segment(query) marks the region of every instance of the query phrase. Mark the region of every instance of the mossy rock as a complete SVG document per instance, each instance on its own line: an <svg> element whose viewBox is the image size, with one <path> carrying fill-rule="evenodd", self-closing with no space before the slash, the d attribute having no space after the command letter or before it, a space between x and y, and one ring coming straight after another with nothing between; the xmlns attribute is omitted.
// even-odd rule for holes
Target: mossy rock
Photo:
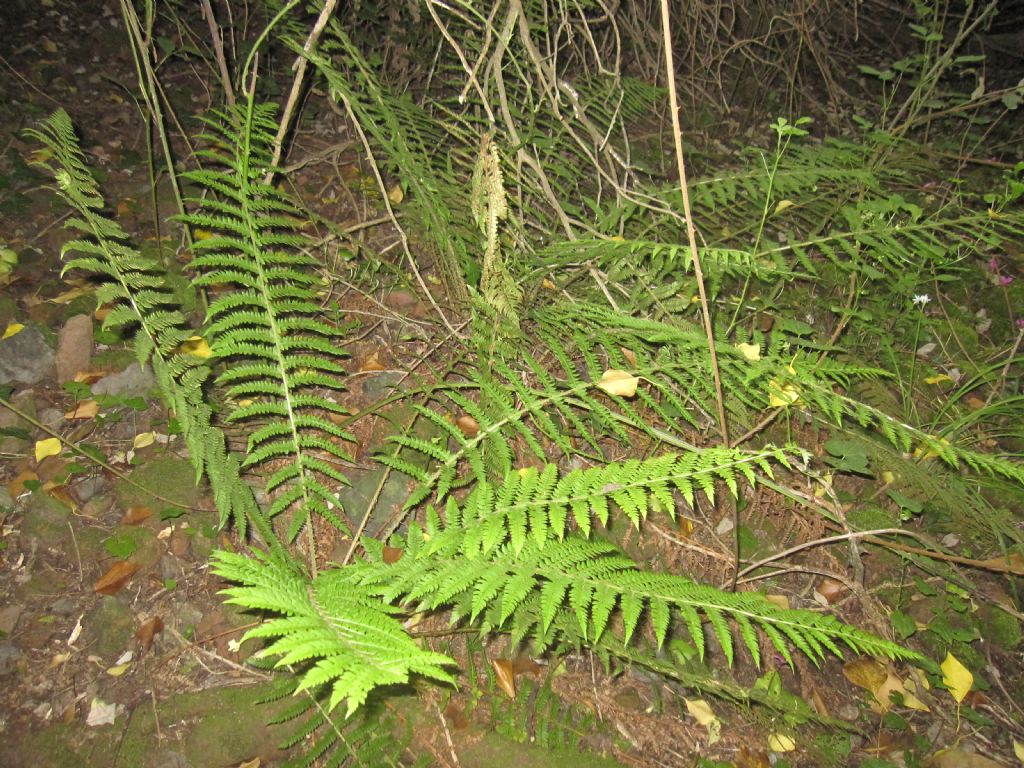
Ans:
<svg viewBox="0 0 1024 768"><path fill-rule="evenodd" d="M266 723L291 702L287 699L273 704L259 704L269 694L266 686L250 686L211 689L195 693L179 694L156 704L156 716L148 700L111 725L86 729L82 723L53 725L28 733L20 741L5 745L5 754L13 757L12 768L132 768L156 765L154 760L171 752L183 755L188 768L217 768L237 765L258 758L264 764L274 764L284 755L276 747L288 733L287 728Z"/></svg>
<svg viewBox="0 0 1024 768"><path fill-rule="evenodd" d="M128 477L131 482L118 481L115 492L118 502L124 510L134 506L145 506L157 513L165 509L177 507L176 512L195 506L199 498L199 489L196 484L194 467L187 460L172 456L165 456L148 462L132 471Z"/></svg>

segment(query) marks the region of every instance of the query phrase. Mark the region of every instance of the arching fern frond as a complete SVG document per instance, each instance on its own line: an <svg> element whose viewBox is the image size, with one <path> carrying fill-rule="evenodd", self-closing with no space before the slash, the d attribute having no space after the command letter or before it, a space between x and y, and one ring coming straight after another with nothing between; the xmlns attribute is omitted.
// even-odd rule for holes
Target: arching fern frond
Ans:
<svg viewBox="0 0 1024 768"><path fill-rule="evenodd" d="M345 700L348 717L364 702L368 693L378 686L407 683L413 673L444 682L454 682L445 667L451 664L449 657L421 649L373 592L356 581L356 569L346 568L323 572L310 583L309 578L289 564L255 551L252 557L221 551L214 553L212 571L238 585L223 590L228 603L279 614L246 633L245 638L270 638L274 639L259 655L277 657L277 666L310 664L302 674L296 692L330 686L328 712Z"/></svg>
<svg viewBox="0 0 1024 768"><path fill-rule="evenodd" d="M215 357L230 364L216 379L234 406L227 420L258 425L250 434L245 469L285 460L268 481L268 492L276 492L268 513L272 518L286 511L292 513L287 538L292 541L315 513L343 531L347 522L335 511L338 503L333 486L347 481L336 465L350 459L341 445L352 438L327 417L345 411L322 392L343 389L343 369L337 361L347 353L334 342L341 332L321 321L315 291L317 262L302 250L307 242L300 232L300 211L276 188L264 182L276 125L271 107L248 105L205 119L208 131L202 138L208 145L200 153L210 161L207 169L184 174L187 179L217 193L219 197L189 200L196 208L186 220L215 234L196 242L191 268L198 273L196 284L218 291L209 306L207 336Z"/></svg>
<svg viewBox="0 0 1024 768"><path fill-rule="evenodd" d="M103 214L103 197L87 166L69 116L60 109L29 134L49 149L56 167L52 168L62 198L77 214L68 224L83 236L64 245L62 255L67 261L65 271L79 269L104 278L96 293L98 303L114 305L104 322L105 328L138 329L133 336L139 364L150 364L165 400L175 413L198 476L207 475L223 525L231 518L242 535L251 521L266 544L283 557L283 551L240 474L241 460L227 452L224 434L212 424L212 412L204 397L204 386L211 372L204 359L189 352L193 332L181 311L179 300L167 286L163 268L154 258L141 255L119 224Z"/></svg>
<svg viewBox="0 0 1024 768"><path fill-rule="evenodd" d="M625 644L646 625L660 647L673 626L684 627L702 657L705 649L704 627L707 623L731 665L737 641L759 665L758 631L792 664L791 647L818 663L828 654L841 655L844 647L855 652L895 658L914 659L917 655L881 638L838 622L835 618L804 610L779 608L757 593L728 593L679 576L642 571L608 542L588 540L575 535L539 547L531 541L518 548L512 542L483 551L473 540L472 527L462 520L458 525L410 527L401 559L388 565L381 558L360 567L360 579L388 601L399 600L424 611L452 607L455 617L466 619L483 633L511 629L515 638L531 635L540 652L557 640L586 645L600 641L614 613L618 618ZM554 626L561 638L551 635Z"/></svg>

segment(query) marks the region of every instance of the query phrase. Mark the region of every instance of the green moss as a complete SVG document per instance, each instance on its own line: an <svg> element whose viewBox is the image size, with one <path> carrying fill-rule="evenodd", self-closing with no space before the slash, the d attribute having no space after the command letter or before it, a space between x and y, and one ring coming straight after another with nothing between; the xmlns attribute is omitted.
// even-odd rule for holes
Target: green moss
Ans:
<svg viewBox="0 0 1024 768"><path fill-rule="evenodd" d="M174 505L187 508L195 505L200 494L195 482L195 471L188 461L172 456L152 460L134 469L129 476L130 482L118 482L116 489L117 499L123 508L139 505L144 505L157 512Z"/></svg>

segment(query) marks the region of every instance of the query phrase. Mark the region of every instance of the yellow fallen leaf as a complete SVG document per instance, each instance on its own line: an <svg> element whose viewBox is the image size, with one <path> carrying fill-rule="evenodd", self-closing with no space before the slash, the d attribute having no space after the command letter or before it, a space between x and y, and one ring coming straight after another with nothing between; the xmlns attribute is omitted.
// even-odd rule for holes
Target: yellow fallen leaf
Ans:
<svg viewBox="0 0 1024 768"><path fill-rule="evenodd" d="M89 295L95 291L90 287L84 286L78 286L63 292L48 300L52 303L59 304L67 304L83 295Z"/></svg>
<svg viewBox="0 0 1024 768"><path fill-rule="evenodd" d="M708 733L708 746L712 745L718 742L721 737L721 729L722 723L710 706L705 700L696 700L684 699L689 714L694 717L698 723L707 729Z"/></svg>
<svg viewBox="0 0 1024 768"><path fill-rule="evenodd" d="M760 348L757 344L740 343L735 345L745 359L752 362L760 359Z"/></svg>
<svg viewBox="0 0 1024 768"><path fill-rule="evenodd" d="M787 199L779 201L775 209L775 214L778 214L797 204L792 201Z"/></svg>
<svg viewBox="0 0 1024 768"><path fill-rule="evenodd" d="M214 237L214 233L210 231L201 229L193 229L193 238L196 240L206 240Z"/></svg>
<svg viewBox="0 0 1024 768"><path fill-rule="evenodd" d="M24 329L24 325L16 322L12 322L7 325L2 337L4 339L12 337Z"/></svg>
<svg viewBox="0 0 1024 768"><path fill-rule="evenodd" d="M542 287L547 290L552 291L557 291L558 289L557 285L554 282L547 278L542 279Z"/></svg>
<svg viewBox="0 0 1024 768"><path fill-rule="evenodd" d="M113 677L121 677L131 666L130 662L129 663L121 664L110 667L106 671L107 674Z"/></svg>
<svg viewBox="0 0 1024 768"><path fill-rule="evenodd" d="M779 594L766 594L765 599L774 605L784 610L789 610L791 606L787 596Z"/></svg>
<svg viewBox="0 0 1024 768"><path fill-rule="evenodd" d="M780 385L776 379L772 379L769 383L769 405L772 407L787 407L798 402L801 394L799 388L792 384Z"/></svg>
<svg viewBox="0 0 1024 768"><path fill-rule="evenodd" d="M629 398L635 396L640 379L625 371L617 369L608 369L602 375L596 386L610 395Z"/></svg>
<svg viewBox="0 0 1024 768"><path fill-rule="evenodd" d="M390 202L395 205L400 204L404 199L404 192L399 184L393 184L388 190L387 195Z"/></svg>
<svg viewBox="0 0 1024 768"><path fill-rule="evenodd" d="M193 336L179 344L178 351L182 354L186 354L205 359L211 357L212 351L207 342L201 336Z"/></svg>
<svg viewBox="0 0 1024 768"><path fill-rule="evenodd" d="M950 693L958 704L960 703L971 689L974 680L973 675L955 656L947 652L947 656L940 666L943 673L943 684L948 688Z"/></svg>
<svg viewBox="0 0 1024 768"><path fill-rule="evenodd" d="M1014 753L1018 760L1024 765L1024 743L1019 742L1015 739L1013 739L1013 747Z"/></svg>
<svg viewBox="0 0 1024 768"><path fill-rule="evenodd" d="M952 378L946 374L939 374L933 376L925 377L924 381L926 384L933 385L946 382L953 382Z"/></svg>
<svg viewBox="0 0 1024 768"><path fill-rule="evenodd" d="M768 736L768 746L771 751L780 753L794 751L796 747L794 739L787 735L779 733L774 733Z"/></svg>
<svg viewBox="0 0 1024 768"><path fill-rule="evenodd" d="M38 463L50 456L58 456L61 452L61 441L57 438L49 438L37 441L34 448L35 460Z"/></svg>
<svg viewBox="0 0 1024 768"><path fill-rule="evenodd" d="M138 434L133 441L133 449L141 449L152 445L156 439L156 433L152 431Z"/></svg>

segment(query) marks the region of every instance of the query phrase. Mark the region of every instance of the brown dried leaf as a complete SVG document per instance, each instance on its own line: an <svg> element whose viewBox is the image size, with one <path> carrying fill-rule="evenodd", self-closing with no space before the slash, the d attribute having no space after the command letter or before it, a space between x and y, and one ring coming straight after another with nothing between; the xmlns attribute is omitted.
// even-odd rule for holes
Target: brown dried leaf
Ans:
<svg viewBox="0 0 1024 768"><path fill-rule="evenodd" d="M462 707L452 700L446 707L444 711L444 715L451 723L454 729L459 730L463 730L469 726L469 721Z"/></svg>
<svg viewBox="0 0 1024 768"><path fill-rule="evenodd" d="M367 357L365 357L359 365L358 372L370 372L387 370L386 368L379 360L379 353L375 351Z"/></svg>
<svg viewBox="0 0 1024 768"><path fill-rule="evenodd" d="M153 514L153 510L147 506L143 505L137 505L129 508L125 513L121 522L125 525L137 525L150 518Z"/></svg>
<svg viewBox="0 0 1024 768"><path fill-rule="evenodd" d="M84 420L94 418L98 413L100 409L99 403L93 399L88 399L80 402L70 411L65 414L65 418L71 420Z"/></svg>
<svg viewBox="0 0 1024 768"><path fill-rule="evenodd" d="M31 470L24 470L17 475L8 485L8 491L12 498L16 498L25 492L25 483L39 480L37 474Z"/></svg>
<svg viewBox="0 0 1024 768"><path fill-rule="evenodd" d="M398 561L403 556L404 549L387 546L383 546L382 558L385 563L390 565Z"/></svg>
<svg viewBox="0 0 1024 768"><path fill-rule="evenodd" d="M976 562L977 567L992 571L1012 573L1018 575L1024 575L1024 557L1018 552L1012 552L1008 557L998 557Z"/></svg>
<svg viewBox="0 0 1024 768"><path fill-rule="evenodd" d="M158 616L153 616L141 624L134 637L139 642L142 654L151 647L154 637L163 630L164 626L162 619Z"/></svg>
<svg viewBox="0 0 1024 768"><path fill-rule="evenodd" d="M93 589L97 593L107 595L115 594L125 587L138 569L139 565L126 561L118 561L96 582Z"/></svg>
<svg viewBox="0 0 1024 768"><path fill-rule="evenodd" d="M874 693L884 684L888 676L888 672L883 664L873 658L861 657L844 664L843 671L844 676L853 684Z"/></svg>
<svg viewBox="0 0 1024 768"><path fill-rule="evenodd" d="M821 598L820 602L826 605L831 605L845 595L849 593L849 589L846 585L839 581L830 577L821 577L815 585L814 590L815 596Z"/></svg>
<svg viewBox="0 0 1024 768"><path fill-rule="evenodd" d="M513 661L509 659L496 659L492 661L492 665L495 671L497 683L500 689L513 700L516 698L515 671L515 666Z"/></svg>
<svg viewBox="0 0 1024 768"><path fill-rule="evenodd" d="M472 439L478 434L480 429L479 424L472 416L466 415L461 415L455 419L455 424L460 430L466 438Z"/></svg>

